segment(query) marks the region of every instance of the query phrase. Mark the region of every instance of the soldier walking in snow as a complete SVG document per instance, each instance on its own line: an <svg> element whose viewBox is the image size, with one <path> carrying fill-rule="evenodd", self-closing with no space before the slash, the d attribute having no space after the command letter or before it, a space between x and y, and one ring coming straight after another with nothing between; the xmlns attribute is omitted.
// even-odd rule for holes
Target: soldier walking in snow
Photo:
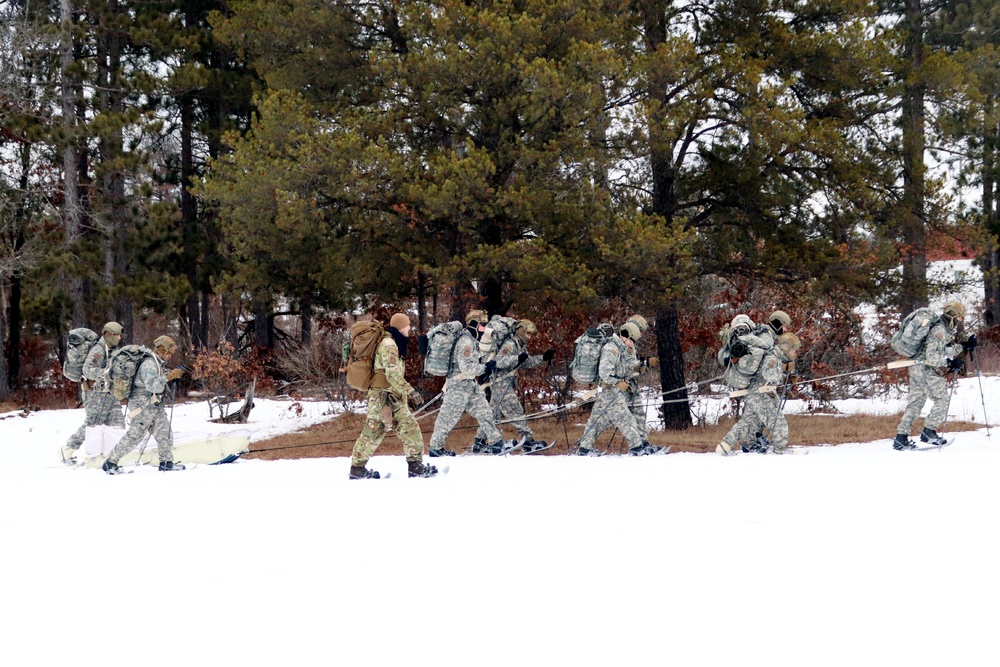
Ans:
<svg viewBox="0 0 1000 667"><path fill-rule="evenodd" d="M723 438L715 451L722 455L731 455L737 447L768 430L773 453L787 452L788 430L787 422L781 412L781 402L775 390L783 382L787 366L797 355L800 340L792 334L784 334L779 338L777 347L766 345L763 337L750 333L753 329L752 321L746 315L738 315L731 324L728 360L724 379L729 386L738 390L746 390L743 413L738 421ZM766 451L766 447L757 447L761 451Z"/></svg>
<svg viewBox="0 0 1000 667"><path fill-rule="evenodd" d="M423 437L418 424L408 405L408 400L418 407L425 401L420 393L405 380L405 358L407 351L411 326L409 318L405 313L396 313L391 317L387 334L383 336L376 349L373 362L374 376L367 392L367 415L365 424L353 448L349 479L379 478L379 472L366 469L366 464L382 442L388 428L393 428L403 444L409 477L432 477L438 473L437 467L423 464Z"/></svg>
<svg viewBox="0 0 1000 667"><path fill-rule="evenodd" d="M526 349L531 337L538 330L532 320L522 319L518 323L515 333L504 341L495 355L496 371L492 385L489 400L496 424L504 417L510 420L522 439L522 450L526 453L545 447L547 443L535 441L533 432L524 417L524 411L518 396L517 376L518 370L535 368L554 357L554 350L547 350L541 355L530 355ZM484 451L487 446L487 433L481 426L477 432L475 445Z"/></svg>
<svg viewBox="0 0 1000 667"><path fill-rule="evenodd" d="M123 413L119 402L113 398L107 376L111 352L121 341L123 333L123 326L116 322L109 322L104 325L101 338L91 346L83 365L81 385L84 391L85 420L83 424L68 440L61 452L64 463L68 465L75 463L75 455L84 442L87 426L105 425L121 428L125 426Z"/></svg>
<svg viewBox="0 0 1000 667"><path fill-rule="evenodd" d="M948 442L936 432L946 418L950 400L950 394L945 376L948 372L961 370L963 363L960 355L963 350L974 350L978 342L974 334L962 343L955 343L958 329L966 314L966 308L959 301L950 301L943 307L941 317L934 321L933 313L916 311L909 317L925 318L924 323L929 325L925 338L916 347L916 352L911 357L916 363L909 367L909 393L906 407L899 423L893 445L894 450L914 449L916 445L908 438L914 421L918 418L926 401L929 397L933 403L920 434L921 441L940 446ZM908 329L906 319L900 333L910 330L918 330L916 321L912 329Z"/></svg>
<svg viewBox="0 0 1000 667"><path fill-rule="evenodd" d="M160 471L184 470L183 464L175 464L173 460L171 424L163 405L163 395L169 382L180 378L185 371L179 368L164 372L164 365L176 350L176 343L168 336L162 335L154 340L153 355L147 354L136 369L128 399L128 414L131 420L125 435L112 451L103 465L103 470L109 474L119 474L123 472L118 463L123 456L139 445L141 439L149 434L156 439Z"/></svg>
<svg viewBox="0 0 1000 667"><path fill-rule="evenodd" d="M629 454L637 456L657 453L661 448L647 442L637 427L636 418L630 410L628 397L635 374L635 356L631 350L641 334L636 322L627 322L602 346L598 368L598 382L599 392L583 435L579 441L578 456L599 456L594 447L597 435L615 426L622 434L629 446Z"/></svg>
<svg viewBox="0 0 1000 667"><path fill-rule="evenodd" d="M473 310L466 315L466 326L458 336L452 354L450 369L444 386L442 403L430 441L429 452L430 457L455 456L455 452L445 448L446 439L463 414L467 412L477 420L486 445L474 445L473 451L497 454L503 453L504 449L502 434L494 424L493 414L482 387L476 379L481 376L488 378L493 375L497 365L496 359L481 363L478 342L486 328L488 317L483 310Z"/></svg>

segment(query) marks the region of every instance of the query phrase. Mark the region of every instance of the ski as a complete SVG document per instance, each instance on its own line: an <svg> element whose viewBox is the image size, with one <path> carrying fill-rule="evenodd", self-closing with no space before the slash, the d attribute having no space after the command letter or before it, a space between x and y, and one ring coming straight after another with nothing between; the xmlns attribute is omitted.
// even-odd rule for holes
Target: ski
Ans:
<svg viewBox="0 0 1000 667"><path fill-rule="evenodd" d="M553 441L543 444L543 446L533 448L530 450L524 450L522 446L522 455L533 455L551 448L556 444L557 440L553 440Z"/></svg>
<svg viewBox="0 0 1000 667"><path fill-rule="evenodd" d="M939 450L951 445L955 441L955 436L949 437L951 438L946 438L946 442L941 445L933 445L919 446L912 450L914 451L926 451Z"/></svg>

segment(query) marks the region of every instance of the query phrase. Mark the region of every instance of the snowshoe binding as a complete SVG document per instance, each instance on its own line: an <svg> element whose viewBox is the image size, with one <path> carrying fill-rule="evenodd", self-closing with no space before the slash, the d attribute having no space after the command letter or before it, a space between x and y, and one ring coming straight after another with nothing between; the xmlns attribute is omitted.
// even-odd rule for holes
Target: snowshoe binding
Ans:
<svg viewBox="0 0 1000 667"><path fill-rule="evenodd" d="M349 479L380 479L379 471L370 470L363 466L351 466L349 475Z"/></svg>
<svg viewBox="0 0 1000 667"><path fill-rule="evenodd" d="M408 478L427 478L436 476L439 472L436 466L424 464L422 461L407 461L408 467Z"/></svg>
<svg viewBox="0 0 1000 667"><path fill-rule="evenodd" d="M898 451L911 450L916 449L916 444L911 441L906 434L897 434L893 442L893 449Z"/></svg>
<svg viewBox="0 0 1000 667"><path fill-rule="evenodd" d="M639 447L629 449L629 454L633 456L642 456L656 454L661 451L661 447L650 444L648 441L644 441Z"/></svg>
<svg viewBox="0 0 1000 667"><path fill-rule="evenodd" d="M177 463L173 461L160 461L158 469L160 471L182 471L186 469L183 463Z"/></svg>
<svg viewBox="0 0 1000 667"><path fill-rule="evenodd" d="M936 433L935 429L924 428L920 434L920 441L939 447L947 445L948 441L943 437Z"/></svg>
<svg viewBox="0 0 1000 667"><path fill-rule="evenodd" d="M452 457L456 456L456 452L443 448L437 449L431 449L428 451L428 455L435 458L442 457Z"/></svg>

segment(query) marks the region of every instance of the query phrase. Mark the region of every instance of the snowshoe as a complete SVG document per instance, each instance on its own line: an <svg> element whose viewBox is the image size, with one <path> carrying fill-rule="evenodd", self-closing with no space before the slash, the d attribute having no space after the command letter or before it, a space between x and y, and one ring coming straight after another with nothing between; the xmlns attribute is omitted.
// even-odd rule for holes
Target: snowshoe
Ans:
<svg viewBox="0 0 1000 667"><path fill-rule="evenodd" d="M521 445L522 452L525 454L529 454L550 448L552 445L544 441L537 441L530 437L524 439Z"/></svg>
<svg viewBox="0 0 1000 667"><path fill-rule="evenodd" d="M109 459L104 462L102 466L102 470L111 475L116 475L123 474L127 472L116 463L118 462L114 462Z"/></svg>
<svg viewBox="0 0 1000 667"><path fill-rule="evenodd" d="M431 449L428 451L428 455L435 458L442 457L452 457L456 456L456 452L443 448L437 449Z"/></svg>
<svg viewBox="0 0 1000 667"><path fill-rule="evenodd" d="M380 477L378 471L370 470L363 466L351 466L349 475L349 479L379 479Z"/></svg>
<svg viewBox="0 0 1000 667"><path fill-rule="evenodd" d="M427 478L436 476L439 473L437 467L430 465L426 465L420 461L407 461L408 467L408 477L413 478L418 477Z"/></svg>
<svg viewBox="0 0 1000 667"><path fill-rule="evenodd" d="M158 469L160 471L182 471L186 469L183 463L177 463L173 461L160 461Z"/></svg>
<svg viewBox="0 0 1000 667"><path fill-rule="evenodd" d="M488 445L485 439L476 437L474 442L472 451L475 453L482 453L486 451Z"/></svg>
<svg viewBox="0 0 1000 667"><path fill-rule="evenodd" d="M594 449L579 447L577 451L577 456L584 456L597 457L601 456L601 453Z"/></svg>
<svg viewBox="0 0 1000 667"><path fill-rule="evenodd" d="M908 450L912 450L916 448L916 444L910 440L906 434L897 434L893 442L893 449L899 451Z"/></svg>
<svg viewBox="0 0 1000 667"><path fill-rule="evenodd" d="M943 437L936 433L935 429L924 428L920 435L920 441L936 446L943 446L948 444L948 441Z"/></svg>
<svg viewBox="0 0 1000 667"><path fill-rule="evenodd" d="M647 441L644 441L641 446L629 449L629 454L633 456L642 456L655 454L659 452L662 448L658 446L652 445Z"/></svg>

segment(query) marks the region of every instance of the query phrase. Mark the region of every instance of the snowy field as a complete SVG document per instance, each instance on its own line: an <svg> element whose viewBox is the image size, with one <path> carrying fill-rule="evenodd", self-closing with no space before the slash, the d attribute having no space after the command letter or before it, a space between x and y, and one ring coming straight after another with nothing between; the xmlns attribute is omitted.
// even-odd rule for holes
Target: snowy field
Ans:
<svg viewBox="0 0 1000 667"><path fill-rule="evenodd" d="M84 418L82 409L0 416L0 563L0 665L727 665L1000 665L1000 583L998 523L1000 428L959 434L955 445L940 451L894 452L888 441L811 449L808 456L681 454L653 457L458 457L445 478L408 480L402 457L374 457L371 466L394 475L388 480L348 481L349 460L245 461L166 475L146 466L124 477L61 466L55 451ZM306 404L298 417L287 402L258 399L249 424L255 441L326 419L327 403ZM951 415L983 419L979 384L971 377L957 388ZM204 403L176 407L175 431L207 429ZM1000 414L1000 379L983 378L991 422ZM856 403L842 409L880 411L880 405Z"/></svg>

